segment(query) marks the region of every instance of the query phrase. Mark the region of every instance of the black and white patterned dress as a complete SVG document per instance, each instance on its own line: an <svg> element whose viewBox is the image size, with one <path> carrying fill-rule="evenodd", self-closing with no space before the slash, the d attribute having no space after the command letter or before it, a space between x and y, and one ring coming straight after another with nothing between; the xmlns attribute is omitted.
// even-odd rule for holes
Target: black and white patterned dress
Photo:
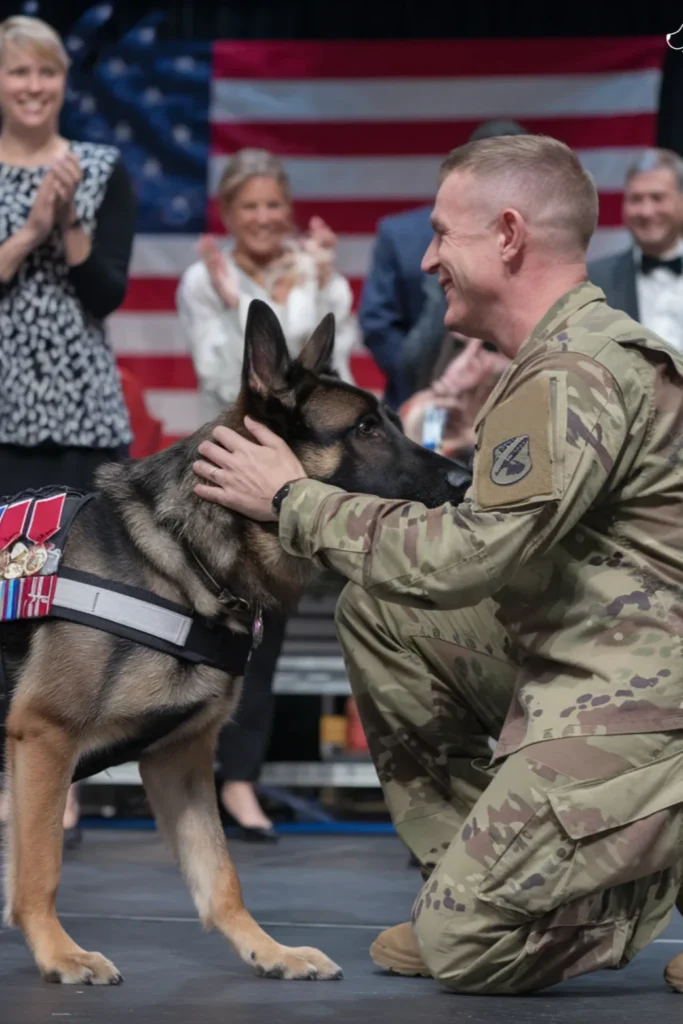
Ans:
<svg viewBox="0 0 683 1024"><path fill-rule="evenodd" d="M70 268L66 262L61 234L57 229L25 259L13 280L0 287L0 444L33 448L47 444L72 448L113 450L133 440L114 355L106 337L104 319L124 300L134 227L131 185L116 147L75 141L70 147L80 160L83 176L75 197L76 210L83 226L93 239L92 253L82 265ZM47 167L27 168L0 163L0 245L25 224Z"/></svg>

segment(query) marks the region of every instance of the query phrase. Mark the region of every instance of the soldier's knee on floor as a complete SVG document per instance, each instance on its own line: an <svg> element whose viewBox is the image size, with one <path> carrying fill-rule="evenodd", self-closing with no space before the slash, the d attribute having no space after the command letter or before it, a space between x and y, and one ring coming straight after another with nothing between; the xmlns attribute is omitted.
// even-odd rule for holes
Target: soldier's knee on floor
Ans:
<svg viewBox="0 0 683 1024"><path fill-rule="evenodd" d="M450 991L460 994L479 995L504 995L511 996L528 994L544 986L540 978L537 982L525 972L517 972L511 968L515 957L508 948L510 936L474 935L469 927L464 930L465 934L460 936L450 927L439 928L438 915L427 915L413 924L421 960L435 981Z"/></svg>

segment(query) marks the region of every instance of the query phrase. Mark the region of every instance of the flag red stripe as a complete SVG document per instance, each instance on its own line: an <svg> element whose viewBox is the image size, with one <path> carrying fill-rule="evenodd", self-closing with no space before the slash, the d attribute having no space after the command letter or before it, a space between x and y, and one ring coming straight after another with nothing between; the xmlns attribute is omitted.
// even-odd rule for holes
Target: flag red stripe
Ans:
<svg viewBox="0 0 683 1024"><path fill-rule="evenodd" d="M666 49L666 41L663 35L640 37L581 37L569 38L421 40L249 41L220 40L213 47L213 78L239 80L307 79L416 78L522 75L526 76L603 73L660 68Z"/></svg>
<svg viewBox="0 0 683 1024"><path fill-rule="evenodd" d="M197 381L191 356L187 355L167 356L141 355L122 355L117 357L117 364L123 369L133 375L144 389L197 389Z"/></svg>
<svg viewBox="0 0 683 1024"><path fill-rule="evenodd" d="M313 215L319 216L336 232L342 234L362 234L373 235L377 228L377 223L380 218L426 205L424 201L410 200L345 199L341 200L312 200L294 201L294 216L300 228L304 229ZM612 193L600 192L599 227L621 227L623 223L622 216L623 193ZM207 215L208 231L221 235L225 233L217 208L217 201L211 198Z"/></svg>
<svg viewBox="0 0 683 1024"><path fill-rule="evenodd" d="M125 299L118 313L176 313L175 295L179 281L178 277L130 277ZM363 279L358 277L348 279L354 295L354 307L357 307L363 285Z"/></svg>
<svg viewBox="0 0 683 1024"><path fill-rule="evenodd" d="M264 148L280 156L367 156L438 155L466 142L475 128L482 122L482 117L468 120L436 121L323 122L212 123L210 127L210 146L213 154L231 154L242 148ZM652 146L655 140L656 117L654 112L611 116L523 118L523 125L532 134L544 134L558 139L575 149L602 148L618 146Z"/></svg>
<svg viewBox="0 0 683 1024"><path fill-rule="evenodd" d="M138 356L124 355L117 357L118 365L133 375L144 389L180 389L193 390L197 388L197 382L191 357L187 355L169 356L156 356L142 355ZM351 356L351 371L359 386L373 390L383 390L385 378L369 353L356 353Z"/></svg>
<svg viewBox="0 0 683 1024"><path fill-rule="evenodd" d="M179 277L130 277L125 298L120 310L126 312L176 312L175 296L179 281Z"/></svg>

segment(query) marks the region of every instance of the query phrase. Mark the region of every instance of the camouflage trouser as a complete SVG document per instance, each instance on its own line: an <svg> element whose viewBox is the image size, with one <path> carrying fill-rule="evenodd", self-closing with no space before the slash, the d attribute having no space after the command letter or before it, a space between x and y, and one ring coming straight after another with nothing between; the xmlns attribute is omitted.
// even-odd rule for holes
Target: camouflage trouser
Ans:
<svg viewBox="0 0 683 1024"><path fill-rule="evenodd" d="M598 969L623 967L668 925L683 874L683 732L555 739L529 746L491 768L489 738L499 736L516 679L508 641L489 604L448 612L423 611L374 599L356 585L348 585L338 604L337 625L355 698L392 818L400 836L421 862L434 868L413 906L413 925L423 961L436 979L458 992L512 994L543 988Z"/></svg>

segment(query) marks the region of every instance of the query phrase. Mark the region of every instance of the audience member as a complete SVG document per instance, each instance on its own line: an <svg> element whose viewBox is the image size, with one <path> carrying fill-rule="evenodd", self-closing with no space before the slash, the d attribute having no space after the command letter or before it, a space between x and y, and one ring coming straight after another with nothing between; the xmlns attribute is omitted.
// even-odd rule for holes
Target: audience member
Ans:
<svg viewBox="0 0 683 1024"><path fill-rule="evenodd" d="M673 152L662 149L647 149L629 168L626 178L623 208L625 225L632 237L632 243L626 250L591 262L588 266L589 279L604 291L609 305L622 310L667 341L679 351L683 351L683 243L681 236L683 225L683 159Z"/></svg>
<svg viewBox="0 0 683 1024"><path fill-rule="evenodd" d="M444 414L441 440L438 447L445 456L469 461L474 449L475 439L474 424L480 410L511 360L486 345L482 340L453 333L443 346L446 362L440 357L434 368L434 378L430 384L417 392L401 406L399 411L406 435L418 443L424 443L426 420L430 409L443 410ZM460 352L453 357L454 346L460 347Z"/></svg>
<svg viewBox="0 0 683 1024"><path fill-rule="evenodd" d="M205 406L205 418L211 419L235 400L240 389L246 318L250 302L255 298L268 302L281 322L291 354L296 355L326 312L333 312L336 322L334 367L343 380L352 381L348 358L357 340L356 322L352 312L353 295L348 281L335 270L336 237L320 218L312 218L306 235L296 237L289 181L280 162L264 150L241 150L230 160L219 183L218 192L222 221L234 243L232 250L220 248L215 238L205 235L200 242L200 259L185 271L177 292L177 309L191 347L194 363Z"/></svg>
<svg viewBox="0 0 683 1024"><path fill-rule="evenodd" d="M0 364L4 370L0 402L0 495L54 485L90 491L98 466L126 456L133 436L114 357L107 341L104 322L124 299L136 220L135 198L128 174L116 147L70 141L60 135L58 126L70 61L60 38L52 28L37 18L17 16L0 23ZM64 816L66 847L80 840L78 794L72 786Z"/></svg>
<svg viewBox="0 0 683 1024"><path fill-rule="evenodd" d="M350 283L334 269L336 237L319 217L312 220L305 235L296 237L289 182L281 163L265 150L242 150L230 160L218 188L222 220L234 243L232 250L220 249L215 238L205 237L200 242L201 259L184 272L177 294L178 311L192 351L196 373L205 403L205 419L212 419L235 400L240 390L246 318L250 302L255 298L268 302L280 320L291 355L296 355L326 312L333 312L337 323L333 367L342 379L352 382L348 357L357 340ZM221 733L217 753L221 805L241 827L242 837L257 841L277 839L271 822L261 807L254 789L267 749L273 711L272 680L285 633L286 617L276 614L265 616L263 641L250 662L244 682L242 699L235 718Z"/></svg>

